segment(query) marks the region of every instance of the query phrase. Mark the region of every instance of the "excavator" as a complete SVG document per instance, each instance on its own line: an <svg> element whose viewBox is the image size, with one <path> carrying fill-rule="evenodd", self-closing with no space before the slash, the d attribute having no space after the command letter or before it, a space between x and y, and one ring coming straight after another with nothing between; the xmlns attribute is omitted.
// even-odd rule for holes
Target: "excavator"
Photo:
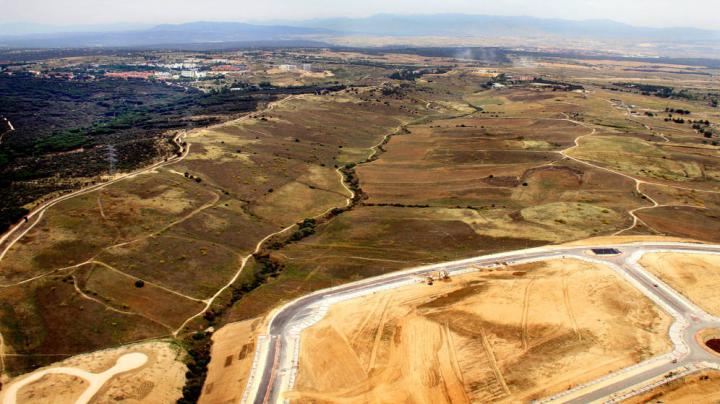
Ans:
<svg viewBox="0 0 720 404"><path fill-rule="evenodd" d="M436 281L442 280L449 279L449 273L445 270L441 270L439 271L435 271L430 273L425 276L425 282L426 284L431 286Z"/></svg>

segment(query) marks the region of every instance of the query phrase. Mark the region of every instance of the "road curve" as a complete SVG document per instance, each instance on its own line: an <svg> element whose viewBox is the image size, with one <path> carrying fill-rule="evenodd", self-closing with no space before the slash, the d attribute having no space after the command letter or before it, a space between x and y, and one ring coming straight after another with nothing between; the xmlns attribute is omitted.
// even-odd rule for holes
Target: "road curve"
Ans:
<svg viewBox="0 0 720 404"><path fill-rule="evenodd" d="M296 375L301 331L323 318L330 304L416 282L418 277L434 271L445 270L452 276L475 271L474 267L486 267L494 265L563 258L579 259L608 266L673 317L675 321L669 332L674 348L673 352L660 356L540 401L583 403L606 399L612 401L643 392L641 385L663 376L669 381L668 373L677 369L698 371L709 366L720 368L720 358L706 351L695 339L696 333L705 328L720 328L720 319L706 313L679 293L643 269L637 262L644 253L655 252L720 253L720 245L693 243L645 242L627 244L588 246L550 246L497 254L409 269L316 292L294 300L276 311L269 323L267 333L259 338L253 365L242 402L259 404L284 402L283 393L292 389ZM615 248L622 254L604 256L592 254L591 248Z"/></svg>

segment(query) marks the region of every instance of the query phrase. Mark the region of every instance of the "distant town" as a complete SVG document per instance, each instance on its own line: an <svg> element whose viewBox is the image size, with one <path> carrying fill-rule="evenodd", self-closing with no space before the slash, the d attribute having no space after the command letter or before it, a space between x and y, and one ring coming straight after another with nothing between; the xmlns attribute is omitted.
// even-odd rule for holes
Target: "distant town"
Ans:
<svg viewBox="0 0 720 404"><path fill-rule="evenodd" d="M319 78L332 77L332 73L321 66L311 63L302 63L290 58L285 59L275 58L273 52L250 51L226 53L220 55L179 53L173 52L163 53L159 52L133 53L126 56L119 55L88 57L75 57L29 62L16 62L0 60L0 75L10 76L17 75L30 75L38 78L77 81L91 81L105 78L112 79L139 80L165 82L172 84L181 84L192 85L202 90L210 90L219 86L225 87L239 81L252 82L252 77L287 75Z"/></svg>

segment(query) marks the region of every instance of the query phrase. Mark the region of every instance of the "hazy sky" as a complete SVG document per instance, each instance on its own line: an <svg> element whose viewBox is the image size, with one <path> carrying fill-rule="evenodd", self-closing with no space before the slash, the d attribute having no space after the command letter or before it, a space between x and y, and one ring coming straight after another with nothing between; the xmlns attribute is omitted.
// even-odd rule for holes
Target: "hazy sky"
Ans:
<svg viewBox="0 0 720 404"><path fill-rule="evenodd" d="M570 19L587 19L604 18L644 26L693 26L720 30L720 0L434 0L227 0L0 0L0 22L15 22L24 21L55 24L149 23L185 22L201 20L250 21L280 19L301 19L342 16L355 17L381 13L424 13L460 12L472 14L521 15Z"/></svg>

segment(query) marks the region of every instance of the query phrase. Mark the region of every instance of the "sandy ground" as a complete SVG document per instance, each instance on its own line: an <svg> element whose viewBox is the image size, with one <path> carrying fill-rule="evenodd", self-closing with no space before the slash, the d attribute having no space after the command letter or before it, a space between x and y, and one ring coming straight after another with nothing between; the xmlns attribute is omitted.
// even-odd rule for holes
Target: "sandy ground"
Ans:
<svg viewBox="0 0 720 404"><path fill-rule="evenodd" d="M586 245L590 245L595 246L605 244L618 244L644 242L682 242L686 243L691 242L695 242L702 243L702 241L684 238L660 236L640 235L634 236L606 236L596 237L570 242L562 244L565 245L575 245L579 246Z"/></svg>
<svg viewBox="0 0 720 404"><path fill-rule="evenodd" d="M631 398L624 402L630 404L653 403L679 403L688 404L713 403L720 402L720 372L714 371L705 371L685 377L658 388L646 394Z"/></svg>
<svg viewBox="0 0 720 404"><path fill-rule="evenodd" d="M640 259L640 264L665 282L688 298L694 303L712 315L720 316L720 296L717 292L720 287L720 255L699 254L663 253L647 254Z"/></svg>
<svg viewBox="0 0 720 404"><path fill-rule="evenodd" d="M90 385L87 381L79 377L75 376L59 374L49 374L44 376L38 381L26 388L21 389L17 394L16 399L18 403L24 403L43 402L55 404L70 403L74 403Z"/></svg>
<svg viewBox="0 0 720 404"><path fill-rule="evenodd" d="M633 288L614 274L610 269L575 260L557 260L548 262L519 265L469 274L430 286L422 283L334 305L323 320L303 333L296 390L288 395L295 402L407 402L427 403L450 402L524 402L552 394L671 349L666 333L671 320Z"/></svg>
<svg viewBox="0 0 720 404"><path fill-rule="evenodd" d="M147 362L137 368L115 376L105 383L90 402L95 403L121 402L126 403L167 403L174 402L182 396L182 390L185 380L185 366L179 360L179 351L169 343L161 342L147 342L75 356L42 369L65 367L74 368L94 373L100 373L113 367L122 356L126 361L135 353L147 355ZM91 384L81 378L69 375L49 374L34 382L20 388L17 395L17 403L53 403L62 404L75 402ZM32 373L11 380L8 386L20 379L32 376ZM7 393L8 389L5 385L2 393Z"/></svg>
<svg viewBox="0 0 720 404"><path fill-rule="evenodd" d="M221 328L212 335L213 343L211 354L212 360L209 364L207 378L199 402L200 404L236 403L240 401L244 392L254 356L256 331L260 328L260 320L248 320L240 322L233 323Z"/></svg>

